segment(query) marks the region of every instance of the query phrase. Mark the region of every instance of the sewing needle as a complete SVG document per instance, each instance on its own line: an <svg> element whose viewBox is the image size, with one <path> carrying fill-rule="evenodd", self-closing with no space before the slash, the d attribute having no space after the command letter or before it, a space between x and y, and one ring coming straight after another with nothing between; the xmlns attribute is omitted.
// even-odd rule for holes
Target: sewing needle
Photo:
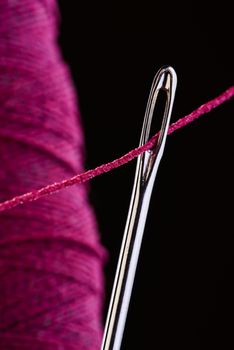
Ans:
<svg viewBox="0 0 234 350"><path fill-rule="evenodd" d="M149 138L153 115L159 91L161 90L166 93L166 99L164 113L160 132L155 146L149 151L147 151L138 157L137 162L135 177L130 205L122 243L116 273L104 333L101 350L120 350L128 309L132 291L144 229L152 191L158 168L164 149L174 100L177 81L176 74L172 67L168 66L161 68L156 75L153 81L146 109L140 141L140 146L145 144Z"/></svg>

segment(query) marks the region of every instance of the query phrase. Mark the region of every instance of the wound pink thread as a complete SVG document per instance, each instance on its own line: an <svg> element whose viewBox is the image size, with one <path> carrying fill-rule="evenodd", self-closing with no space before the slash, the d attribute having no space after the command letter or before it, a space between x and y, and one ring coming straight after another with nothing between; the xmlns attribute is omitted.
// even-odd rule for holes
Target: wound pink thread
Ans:
<svg viewBox="0 0 234 350"><path fill-rule="evenodd" d="M20 204L24 204L28 202L36 200L47 195L52 194L65 188L76 184L80 184L88 181L97 176L101 175L121 166L129 162L144 152L151 149L155 144L157 140L159 133L157 133L144 145L134 149L129 152L121 157L115 160L99 166L94 169L90 170L74 176L68 179L58 182L53 183L38 190L32 191L19 196L17 196L0 204L0 212L10 209ZM177 130L191 123L197 119L201 116L209 112L213 109L232 98L234 95L234 85L220 95L212 100L202 105L191 113L180 119L174 123L169 126L168 134L171 134Z"/></svg>
<svg viewBox="0 0 234 350"><path fill-rule="evenodd" d="M102 318L102 309L104 289L103 276L104 251L99 241L96 220L88 201L86 187L82 185L62 191L44 201L38 201L1 214L0 219L0 350L99 350L103 331ZM24 192L33 187L41 188L45 183L71 177L74 173L83 172L83 138L79 112L76 106L76 96L67 67L63 62L57 44L58 11L56 0L0 0L0 201Z"/></svg>

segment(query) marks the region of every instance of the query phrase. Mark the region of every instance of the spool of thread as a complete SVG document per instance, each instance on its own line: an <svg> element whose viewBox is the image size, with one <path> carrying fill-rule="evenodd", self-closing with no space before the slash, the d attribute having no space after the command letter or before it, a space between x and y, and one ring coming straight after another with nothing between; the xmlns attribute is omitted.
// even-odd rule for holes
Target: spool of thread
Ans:
<svg viewBox="0 0 234 350"><path fill-rule="evenodd" d="M56 194L0 214L0 350L63 350L95 350L100 348L102 329L101 319L103 296L103 265L105 258L105 253L99 241L97 226L94 214L89 202L85 185L70 187ZM84 143L80 117L77 105L76 97L67 66L63 62L57 45L58 23L58 10L55 0L23 0L17 1L1 0L0 5L0 201L25 192L68 177L83 170L83 157Z"/></svg>

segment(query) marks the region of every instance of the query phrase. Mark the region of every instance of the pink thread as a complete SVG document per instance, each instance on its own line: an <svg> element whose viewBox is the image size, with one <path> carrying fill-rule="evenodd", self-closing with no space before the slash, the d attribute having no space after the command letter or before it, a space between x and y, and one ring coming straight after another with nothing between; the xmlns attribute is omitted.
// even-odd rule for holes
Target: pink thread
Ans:
<svg viewBox="0 0 234 350"><path fill-rule="evenodd" d="M90 170L74 176L68 179L48 185L38 190L32 191L19 196L13 198L0 204L0 212L10 209L20 204L24 204L28 202L36 200L47 195L52 194L65 188L76 184L80 184L88 181L97 176L101 175L121 166L129 162L144 152L151 149L155 144L157 140L159 133L157 133L144 145L140 147L134 149L130 151L126 154L119 158L115 160L99 166L94 169ZM191 113L180 119L174 123L169 126L168 134L171 134L177 130L189 124L203 115L209 112L213 109L232 98L234 95L234 85L220 95L212 100L202 105Z"/></svg>
<svg viewBox="0 0 234 350"><path fill-rule="evenodd" d="M98 237L95 217L88 201L86 187L81 185L61 192L45 201L38 201L2 214L0 221L0 350L99 350L102 334L103 268L105 254ZM62 61L57 45L57 34L58 14L56 0L22 0L18 1L0 0L0 7L0 197L2 201L14 195L26 192L29 187L42 187L46 183L61 180L83 170L83 138L79 112L76 106L76 96L72 85L69 71Z"/></svg>

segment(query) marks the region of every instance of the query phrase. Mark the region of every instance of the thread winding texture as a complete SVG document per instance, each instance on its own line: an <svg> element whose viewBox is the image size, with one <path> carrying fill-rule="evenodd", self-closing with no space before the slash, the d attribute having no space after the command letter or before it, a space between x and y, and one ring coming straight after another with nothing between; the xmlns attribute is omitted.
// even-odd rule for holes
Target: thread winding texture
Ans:
<svg viewBox="0 0 234 350"><path fill-rule="evenodd" d="M86 182L97 176L101 175L121 166L129 162L141 154L151 149L156 144L159 134L159 132L151 138L145 145L141 146L130 151L124 155L119 158L90 170L81 173L70 178L64 180L60 182L55 182L37 190L35 190L13 198L4 202L0 203L0 212L28 202L36 200L40 198L56 192L68 187L72 186L76 184L81 184ZM234 85L220 95L204 104L189 114L170 125L168 132L168 134L171 134L177 130L184 127L197 119L230 99L234 96Z"/></svg>
<svg viewBox="0 0 234 350"><path fill-rule="evenodd" d="M80 185L60 192L44 201L37 201L1 214L0 222L0 350L64 350L96 350L100 348L102 332L101 316L103 296L103 265L105 253L99 241L95 218L88 201L86 186ZM80 118L75 95L68 68L63 62L57 45L58 11L55 0L1 0L0 6L0 202L14 195L26 192L30 189L43 187L48 183L62 180L83 171L83 138Z"/></svg>

